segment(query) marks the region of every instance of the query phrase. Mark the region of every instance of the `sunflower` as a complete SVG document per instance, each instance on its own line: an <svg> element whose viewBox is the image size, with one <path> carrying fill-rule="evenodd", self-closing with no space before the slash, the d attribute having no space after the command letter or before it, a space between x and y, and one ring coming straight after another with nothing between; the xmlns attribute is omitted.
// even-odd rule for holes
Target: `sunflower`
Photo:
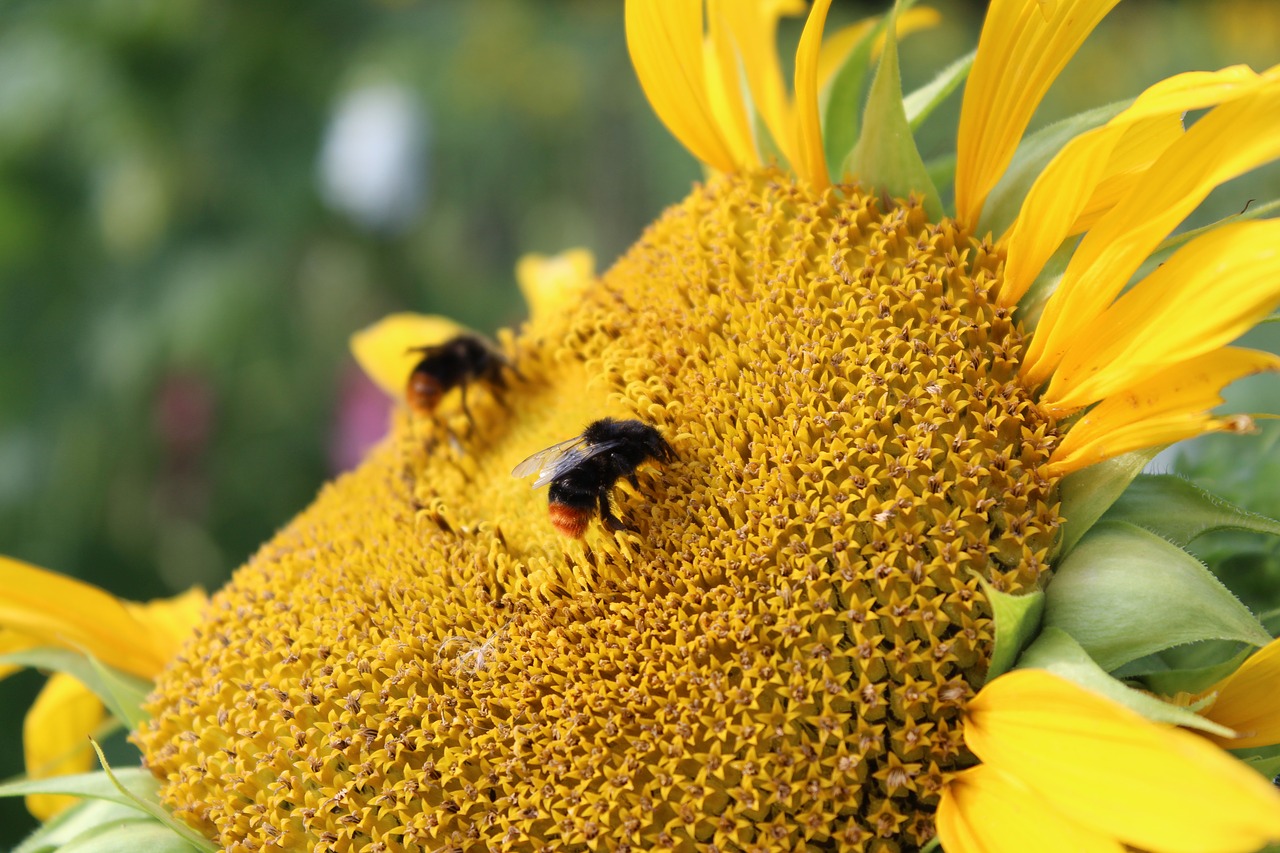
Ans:
<svg viewBox="0 0 1280 853"><path fill-rule="evenodd" d="M598 278L588 254L530 259L518 270L532 318L486 347L486 368L439 366L444 403L400 408L390 437L239 570L158 680L136 738L165 808L226 850L914 850L938 840L945 850L1249 851L1280 839L1280 795L1266 779L1280 735L1280 646L1245 607L1183 548L1212 527L1275 528L1172 479L1137 476L1159 447L1204 433L1251 431L1249 416L1214 414L1225 384L1280 366L1275 355L1228 345L1280 303L1280 222L1263 219L1268 205L1193 233L1169 237L1215 186L1280 156L1280 71L1237 68L1175 76L1122 103L1023 137L1043 94L1115 0L995 0L976 50L918 93L902 96L896 40L931 13L906 12L823 36L830 0L808 10L788 88L775 47L778 22L794 3L628 1L625 26L634 67L654 110L710 175ZM558 534L540 497L510 472L604 418L643 422L672 447L600 483L586 512L583 538ZM353 337L353 350L370 375L398 399L440 345L479 338L444 318L399 314ZM912 129L964 82L952 193L917 153ZM1223 651L1207 668L1171 666L1171 648L1197 642Z"/></svg>

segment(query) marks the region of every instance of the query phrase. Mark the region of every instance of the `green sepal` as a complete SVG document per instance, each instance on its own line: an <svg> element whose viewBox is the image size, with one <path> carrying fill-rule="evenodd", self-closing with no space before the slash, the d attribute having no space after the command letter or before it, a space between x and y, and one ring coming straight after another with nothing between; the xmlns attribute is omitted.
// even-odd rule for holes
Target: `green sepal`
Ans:
<svg viewBox="0 0 1280 853"><path fill-rule="evenodd" d="M1162 241L1143 263L1135 275L1135 280L1139 280L1167 261L1172 254L1182 246L1198 237L1229 224L1262 218L1280 209L1280 200L1273 200L1260 205L1252 205L1238 213L1222 218L1208 225L1175 234ZM1270 318L1261 322L1270 322Z"/></svg>
<svg viewBox="0 0 1280 853"><path fill-rule="evenodd" d="M111 714L132 730L136 730L148 717L141 707L152 687L151 683L103 664L90 655L65 649L43 647L23 650L0 656L0 664L10 664L66 673L74 677L101 700Z"/></svg>
<svg viewBox="0 0 1280 853"><path fill-rule="evenodd" d="M1198 693L1207 689L1236 671L1255 650L1251 647L1247 647L1236 655L1225 661L1203 667L1171 669L1147 673L1140 678L1148 688L1161 695L1172 696L1182 693Z"/></svg>
<svg viewBox="0 0 1280 853"><path fill-rule="evenodd" d="M103 800L86 799L64 810L42 825L13 849L12 853L51 853L82 836L99 831L104 827L115 825L125 822L151 820L133 807Z"/></svg>
<svg viewBox="0 0 1280 853"><path fill-rule="evenodd" d="M106 773L102 771L37 779L26 779L0 784L0 797L12 797L39 794L68 795L106 801L139 810L136 797L155 799L159 784L153 775L141 768L125 768L116 772L116 782Z"/></svg>
<svg viewBox="0 0 1280 853"><path fill-rule="evenodd" d="M1234 640L1261 647L1272 639L1254 617L1214 575L1194 557L1150 532L1129 524L1110 522L1097 525L1059 565L1046 590L1045 626L1058 628L1071 635L1106 671L1114 671L1126 663L1167 648L1208 639Z"/></svg>
<svg viewBox="0 0 1280 853"><path fill-rule="evenodd" d="M1148 448L1118 456L1071 473L1064 477L1059 486L1060 512L1064 519L1061 540L1054 555L1059 559L1066 556L1089 529L1096 523L1157 454L1161 448Z"/></svg>
<svg viewBox="0 0 1280 853"><path fill-rule="evenodd" d="M1111 700L1140 714L1150 720L1191 728L1225 737L1232 737L1236 734L1233 730L1198 715L1191 708L1176 706L1130 687L1110 675L1067 633L1055 628L1045 628L1018 660L1017 669L1043 669Z"/></svg>
<svg viewBox="0 0 1280 853"><path fill-rule="evenodd" d="M1143 475L1137 477L1106 513L1105 520L1126 522L1144 528L1181 547L1208 532L1226 529L1241 530L1280 536L1280 522L1243 510L1175 475Z"/></svg>
<svg viewBox="0 0 1280 853"><path fill-rule="evenodd" d="M996 590L985 578L979 577L979 582L990 603L993 614L995 642L986 678L987 682L1012 668L1019 654L1035 635L1039 629L1044 608L1045 592L1038 590L1022 595L1013 595Z"/></svg>
<svg viewBox="0 0 1280 853"><path fill-rule="evenodd" d="M1244 762L1257 772L1271 780L1280 775L1280 751L1274 745L1260 749L1255 754L1239 756Z"/></svg>
<svg viewBox="0 0 1280 853"><path fill-rule="evenodd" d="M871 53L875 40L884 30L888 19L882 19L852 47L825 91L826 101L823 110L823 137L827 164L842 164L857 142L860 128L860 107L871 63ZM836 174L835 179L840 180L844 176Z"/></svg>
<svg viewBox="0 0 1280 853"><path fill-rule="evenodd" d="M103 772L120 793L125 795L141 810L163 824L168 831L184 839L194 848L205 853L217 853L217 846L171 814L158 800L158 784L144 794L124 785L108 763L99 744L91 739L91 743L103 768Z"/></svg>
<svg viewBox="0 0 1280 853"><path fill-rule="evenodd" d="M1041 271L1019 300L1016 307L1017 317L1025 329L1034 332L1050 298L1057 289L1073 256L1078 245L1078 240L1069 238L1048 258Z"/></svg>
<svg viewBox="0 0 1280 853"><path fill-rule="evenodd" d="M133 853L189 853L199 849L175 834L167 827L156 821L143 819L111 824L86 833L56 849L61 853L119 853L124 850Z"/></svg>
<svg viewBox="0 0 1280 853"><path fill-rule="evenodd" d="M913 194L920 198L927 215L935 222L943 217L941 200L919 153L903 104L895 29L896 14L911 4L898 0L886 23L884 48L869 92L858 142L842 165L841 174L849 174L865 188L879 192L893 198L905 198Z"/></svg>
<svg viewBox="0 0 1280 853"><path fill-rule="evenodd" d="M915 131L940 104L944 102L967 78L972 67L976 54L976 49L953 62L941 71L933 80L909 94L903 100L904 108L910 127Z"/></svg>
<svg viewBox="0 0 1280 853"><path fill-rule="evenodd" d="M1133 100L1127 100L1098 107L1061 120L1030 135L1021 142L1009 167L987 198L976 233L984 234L990 231L998 238L1014 222L1031 187L1049 163L1067 143L1079 135L1105 123L1129 106Z"/></svg>

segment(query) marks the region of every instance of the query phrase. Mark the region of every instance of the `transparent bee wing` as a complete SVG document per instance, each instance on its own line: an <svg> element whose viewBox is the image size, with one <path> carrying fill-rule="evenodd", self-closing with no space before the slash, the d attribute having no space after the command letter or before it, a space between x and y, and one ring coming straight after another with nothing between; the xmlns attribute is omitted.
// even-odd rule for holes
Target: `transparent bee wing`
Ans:
<svg viewBox="0 0 1280 853"><path fill-rule="evenodd" d="M521 478L529 476L535 472L539 474L538 479L533 483L532 488L540 488L585 461L622 443L614 440L590 445L581 435L542 450L525 459L512 470L513 477Z"/></svg>

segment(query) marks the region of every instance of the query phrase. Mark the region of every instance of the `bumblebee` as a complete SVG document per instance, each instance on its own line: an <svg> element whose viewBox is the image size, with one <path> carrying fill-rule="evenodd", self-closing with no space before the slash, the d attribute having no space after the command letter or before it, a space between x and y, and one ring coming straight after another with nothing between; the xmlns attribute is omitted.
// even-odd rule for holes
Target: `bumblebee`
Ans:
<svg viewBox="0 0 1280 853"><path fill-rule="evenodd" d="M406 401L414 412L425 417L432 415L445 394L455 388L460 389L462 410L470 423L475 424L466 402L466 393L469 383L482 381L489 385L498 401L503 402L501 394L507 387L504 370L515 370L508 360L488 341L479 335L464 333L440 344L413 348L407 351L421 353L422 357L410 374L406 389Z"/></svg>
<svg viewBox="0 0 1280 853"><path fill-rule="evenodd" d="M605 418L591 422L579 436L545 449L522 461L512 472L514 477L523 478L538 473L533 489L549 484L549 512L552 525L562 534L576 538L584 536L593 514L598 511L601 520L611 531L634 530L615 516L611 507L611 494L617 480L625 476L634 487L640 486L634 470L649 458L664 464L676 458L673 449L655 427L635 419L619 420Z"/></svg>

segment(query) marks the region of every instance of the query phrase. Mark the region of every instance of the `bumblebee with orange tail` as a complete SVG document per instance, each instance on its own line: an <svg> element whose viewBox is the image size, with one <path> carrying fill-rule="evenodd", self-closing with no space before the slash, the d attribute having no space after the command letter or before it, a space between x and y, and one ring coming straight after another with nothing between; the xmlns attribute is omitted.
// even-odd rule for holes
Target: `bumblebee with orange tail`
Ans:
<svg viewBox="0 0 1280 853"><path fill-rule="evenodd" d="M503 371L510 370L519 376L510 363L490 342L476 334L464 333L440 344L411 348L409 352L422 353L422 357L411 373L406 386L406 402L420 416L431 417L445 394L455 388L460 388L462 410L470 423L475 423L466 404L466 392L469 382L482 381L489 385L497 401L502 402L501 392L507 387Z"/></svg>
<svg viewBox="0 0 1280 853"><path fill-rule="evenodd" d="M614 516L611 505L611 494L617 480L625 476L634 487L640 487L634 471L649 458L664 464L675 459L675 452L655 427L634 419L620 420L605 418L590 423L581 435L543 450L524 460L511 472L517 478L539 473L533 489L550 484L548 496L551 522L560 533L577 539L584 535L593 515L597 510L603 523L612 531L635 530Z"/></svg>

